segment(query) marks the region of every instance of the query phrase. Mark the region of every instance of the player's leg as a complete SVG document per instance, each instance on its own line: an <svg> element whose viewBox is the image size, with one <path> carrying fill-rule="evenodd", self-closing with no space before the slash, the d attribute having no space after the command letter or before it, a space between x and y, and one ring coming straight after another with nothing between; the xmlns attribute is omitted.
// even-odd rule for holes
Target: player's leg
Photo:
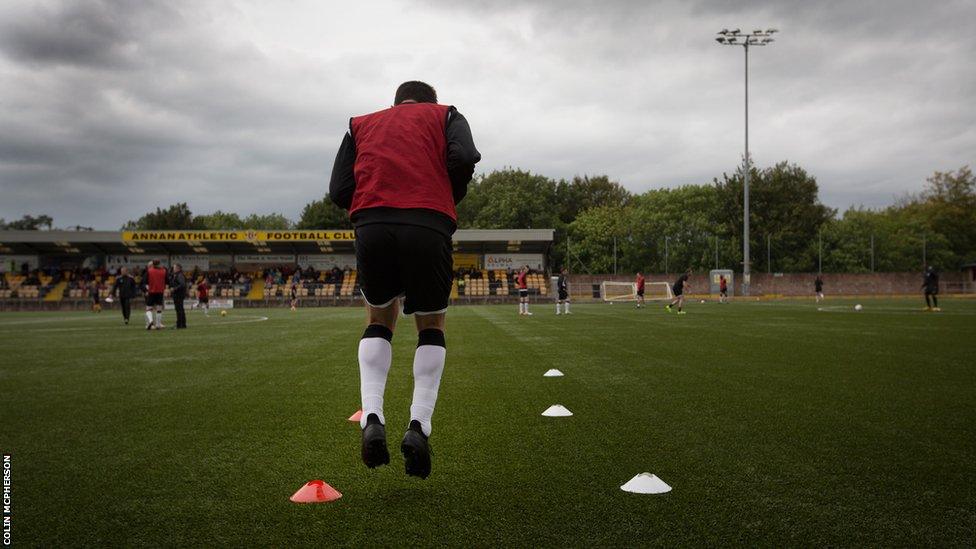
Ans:
<svg viewBox="0 0 976 549"><path fill-rule="evenodd" d="M362 428L362 457L364 464L371 468L390 463L387 449L383 405L386 381L392 362L392 338L399 310L398 297L402 293L395 239L389 226L376 224L356 228L356 246L357 268L363 298L366 303L367 325L359 344L358 355L361 382Z"/></svg>
<svg viewBox="0 0 976 549"><path fill-rule="evenodd" d="M924 294L927 308L931 309L932 308L931 299L931 295L927 290Z"/></svg>
<svg viewBox="0 0 976 549"><path fill-rule="evenodd" d="M407 475L427 478L431 470L430 449L428 439L432 430L432 420L446 359L445 321L452 285L452 244L450 238L434 230L421 227L411 227L400 231L399 239L401 253L400 262L403 269L405 290L404 314L414 314L418 335L413 365L414 387L410 410L410 421L401 445Z"/></svg>
<svg viewBox="0 0 976 549"><path fill-rule="evenodd" d="M557 300L556 303L556 315L560 315L561 314L562 300Z"/></svg>
<svg viewBox="0 0 976 549"><path fill-rule="evenodd" d="M571 314L570 309L570 299L567 297L564 301L564 313L568 315L569 314Z"/></svg>
<svg viewBox="0 0 976 549"><path fill-rule="evenodd" d="M411 422L415 421L419 423L425 436L429 436L431 431L431 420L436 402L446 357L445 322L445 314L424 314L416 313L416 322L418 333L418 341L413 364L414 382L413 400L411 406Z"/></svg>
<svg viewBox="0 0 976 549"><path fill-rule="evenodd" d="M933 307L935 310L939 310L938 300L936 291L932 293Z"/></svg>

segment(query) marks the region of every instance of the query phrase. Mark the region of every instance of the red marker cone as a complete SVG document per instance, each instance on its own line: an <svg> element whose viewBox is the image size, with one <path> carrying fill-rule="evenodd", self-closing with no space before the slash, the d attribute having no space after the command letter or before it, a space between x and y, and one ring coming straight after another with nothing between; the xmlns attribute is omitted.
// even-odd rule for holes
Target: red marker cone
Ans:
<svg viewBox="0 0 976 549"><path fill-rule="evenodd" d="M311 503L330 502L341 498L342 494L328 484L321 480L313 480L308 482L292 495L290 501L297 503Z"/></svg>
<svg viewBox="0 0 976 549"><path fill-rule="evenodd" d="M362 417L363 412L364 411L360 409L347 419L349 420L347 421L354 422L360 422Z"/></svg>

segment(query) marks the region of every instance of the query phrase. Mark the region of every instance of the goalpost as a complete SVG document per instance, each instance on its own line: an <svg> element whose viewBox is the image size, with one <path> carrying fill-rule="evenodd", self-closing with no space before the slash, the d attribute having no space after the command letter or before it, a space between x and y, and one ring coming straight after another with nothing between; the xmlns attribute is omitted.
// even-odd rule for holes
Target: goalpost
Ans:
<svg viewBox="0 0 976 549"><path fill-rule="evenodd" d="M626 301L636 301L637 297L637 287L635 282L625 282L603 281L600 286L600 293L601 297L604 302ZM653 301L657 300L661 301L674 299L670 284L666 282L645 282L644 295L645 301Z"/></svg>

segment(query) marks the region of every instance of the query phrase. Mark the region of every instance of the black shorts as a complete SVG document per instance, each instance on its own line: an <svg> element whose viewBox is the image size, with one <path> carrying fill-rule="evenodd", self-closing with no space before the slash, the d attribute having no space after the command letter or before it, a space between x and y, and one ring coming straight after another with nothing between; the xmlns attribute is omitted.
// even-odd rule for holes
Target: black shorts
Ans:
<svg viewBox="0 0 976 549"><path fill-rule="evenodd" d="M198 303L201 304L208 304L209 302L209 297L199 297L198 299Z"/></svg>
<svg viewBox="0 0 976 549"><path fill-rule="evenodd" d="M672 289L674 296L681 296L683 293L683 287L679 287L675 286Z"/></svg>
<svg viewBox="0 0 976 549"><path fill-rule="evenodd" d="M150 293L146 295L145 303L147 307L158 306L162 307L164 304L164 293Z"/></svg>
<svg viewBox="0 0 976 549"><path fill-rule="evenodd" d="M568 292L564 290L560 290L558 293L558 298L560 301L564 301L568 300L569 296Z"/></svg>
<svg viewBox="0 0 976 549"><path fill-rule="evenodd" d="M375 307L384 308L401 296L405 296L403 314L429 314L445 312L448 307L453 279L453 249L450 237L432 229L412 225L373 223L355 228L355 242L358 276L363 296L367 303Z"/></svg>
<svg viewBox="0 0 976 549"><path fill-rule="evenodd" d="M721 289L720 291L720 295L725 296L727 296L727 289Z"/></svg>
<svg viewBox="0 0 976 549"><path fill-rule="evenodd" d="M520 298L527 298L528 296L528 290L526 289L519 289L518 292Z"/></svg>
<svg viewBox="0 0 976 549"><path fill-rule="evenodd" d="M939 293L939 289L936 287L926 287L924 293L927 295L936 295Z"/></svg>
<svg viewBox="0 0 976 549"><path fill-rule="evenodd" d="M644 296L644 289L642 288L637 290L637 296L642 297Z"/></svg>

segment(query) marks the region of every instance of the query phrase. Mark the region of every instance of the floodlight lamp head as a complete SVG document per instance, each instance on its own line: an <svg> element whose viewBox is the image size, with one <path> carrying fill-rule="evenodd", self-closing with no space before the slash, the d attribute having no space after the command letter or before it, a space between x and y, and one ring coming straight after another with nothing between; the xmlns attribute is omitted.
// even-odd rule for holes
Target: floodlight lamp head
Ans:
<svg viewBox="0 0 976 549"><path fill-rule="evenodd" d="M776 29L770 28L772 29L767 29L766 33L767 32L769 34L773 34L779 32L778 29Z"/></svg>
<svg viewBox="0 0 976 549"><path fill-rule="evenodd" d="M735 29L729 32L732 33L730 34L737 35L741 33L740 29Z"/></svg>
<svg viewBox="0 0 976 549"><path fill-rule="evenodd" d="M725 38L721 37L717 37L715 40L721 44L724 44L725 42Z"/></svg>
<svg viewBox="0 0 976 549"><path fill-rule="evenodd" d="M716 34L725 35L729 33L728 29L723 29Z"/></svg>
<svg viewBox="0 0 976 549"><path fill-rule="evenodd" d="M754 36L755 35L759 35L763 34L763 31L761 29L757 29L753 31Z"/></svg>

